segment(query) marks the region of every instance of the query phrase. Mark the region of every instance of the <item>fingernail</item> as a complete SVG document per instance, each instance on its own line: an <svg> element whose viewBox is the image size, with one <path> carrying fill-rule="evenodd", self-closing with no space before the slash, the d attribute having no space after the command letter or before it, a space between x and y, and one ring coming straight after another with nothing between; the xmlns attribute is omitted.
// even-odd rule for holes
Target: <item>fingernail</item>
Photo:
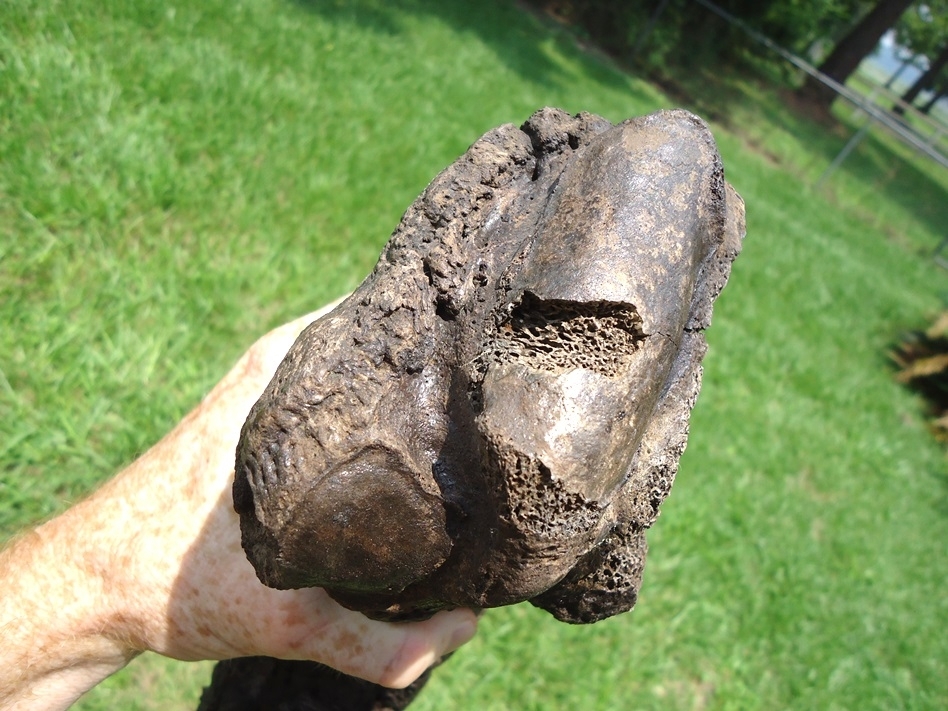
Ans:
<svg viewBox="0 0 948 711"><path fill-rule="evenodd" d="M477 630L477 619L472 615L466 615L462 623L453 630L449 640L447 652L452 652L473 638Z"/></svg>

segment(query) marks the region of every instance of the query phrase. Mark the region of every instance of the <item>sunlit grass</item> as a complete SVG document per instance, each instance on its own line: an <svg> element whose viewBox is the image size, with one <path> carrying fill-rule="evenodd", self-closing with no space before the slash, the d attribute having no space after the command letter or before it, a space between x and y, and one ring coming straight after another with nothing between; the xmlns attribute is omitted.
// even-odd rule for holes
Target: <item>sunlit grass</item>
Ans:
<svg viewBox="0 0 948 711"><path fill-rule="evenodd" d="M577 52L567 35L503 2L208 2L179 7L157 2L43 3L15 0L0 6L0 531L6 534L64 508L168 431L262 331L350 289L366 275L402 211L432 177L486 130L505 121L519 123L543 104L596 112L614 120L676 104L648 84ZM706 97L691 86L692 106L712 118L730 179L748 202L748 242L716 311L704 386L679 480L650 538L651 550L640 606L631 614L588 628L566 626L527 606L490 611L477 638L448 662L416 704L419 709L938 708L948 706L948 601L941 589L948 574L945 456L925 432L919 401L892 382L883 353L901 329L925 324L945 298L945 274L928 258L948 223L945 174L911 161L885 140L869 140L819 192L811 187L849 134L814 126L784 110L778 96L749 82L706 83ZM88 696L81 709L192 709L209 668L145 656Z"/></svg>

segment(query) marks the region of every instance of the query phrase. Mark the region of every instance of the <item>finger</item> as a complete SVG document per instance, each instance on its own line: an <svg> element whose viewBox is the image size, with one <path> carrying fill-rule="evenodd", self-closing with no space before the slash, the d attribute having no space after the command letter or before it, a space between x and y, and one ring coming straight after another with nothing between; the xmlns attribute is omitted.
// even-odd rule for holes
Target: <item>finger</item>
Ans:
<svg viewBox="0 0 948 711"><path fill-rule="evenodd" d="M325 631L322 640L316 640L315 659L345 673L391 688L402 688L409 685L437 661L471 639L476 631L477 619L472 611L464 609L439 612L429 620L407 623L389 623L370 620L359 613L346 617Z"/></svg>
<svg viewBox="0 0 948 711"><path fill-rule="evenodd" d="M435 663L470 640L477 631L477 618L471 610L465 609L445 611L422 623L416 623L410 630L401 629L400 632L405 635L405 640L376 683L393 688L404 688L413 682Z"/></svg>

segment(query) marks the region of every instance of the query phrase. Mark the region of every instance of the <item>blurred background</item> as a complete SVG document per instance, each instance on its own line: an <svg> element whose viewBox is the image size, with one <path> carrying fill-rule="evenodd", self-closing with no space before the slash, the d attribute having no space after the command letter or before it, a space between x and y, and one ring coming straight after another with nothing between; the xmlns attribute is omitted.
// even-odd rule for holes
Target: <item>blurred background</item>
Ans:
<svg viewBox="0 0 948 711"><path fill-rule="evenodd" d="M945 105L948 6L945 1L777 0L766 2L640 1L230 0L183 4L145 0L8 0L0 5L0 536L4 539L76 501L170 430L262 332L354 288L368 273L403 211L432 178L492 126L521 123L543 105L597 113L615 121L663 108L686 107L711 122L731 182L746 200L748 235L729 284L716 306L703 387L677 482L652 532L642 595L635 611L587 628L564 625L526 604L487 612L477 638L444 664L413 709L948 709L948 470L927 401L904 384L938 376L937 363L898 373L947 349L941 332L922 333L945 310L948 287L941 248L948 235ZM212 667L144 655L81 700L80 709L193 709Z"/></svg>

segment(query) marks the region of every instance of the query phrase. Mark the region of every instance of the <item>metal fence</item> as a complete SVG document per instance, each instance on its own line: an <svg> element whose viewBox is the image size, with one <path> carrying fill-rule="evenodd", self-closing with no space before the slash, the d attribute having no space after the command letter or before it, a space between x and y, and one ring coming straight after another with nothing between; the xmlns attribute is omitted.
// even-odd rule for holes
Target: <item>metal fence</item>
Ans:
<svg viewBox="0 0 948 711"><path fill-rule="evenodd" d="M740 29L757 42L778 55L790 64L821 82L856 107L857 111L866 116L866 121L853 135L816 181L815 187L820 187L854 150L874 126L881 126L902 142L943 167L948 169L948 153L942 148L948 135L948 126L929 117L901 101L899 97L880 86L866 96L836 81L805 60L777 44L733 15L709 0L693 0L698 4ZM668 0L661 0L636 43L637 48L641 47L659 20L660 15L669 4ZM879 98L884 98L890 106L899 105L905 113L901 116L879 104Z"/></svg>

